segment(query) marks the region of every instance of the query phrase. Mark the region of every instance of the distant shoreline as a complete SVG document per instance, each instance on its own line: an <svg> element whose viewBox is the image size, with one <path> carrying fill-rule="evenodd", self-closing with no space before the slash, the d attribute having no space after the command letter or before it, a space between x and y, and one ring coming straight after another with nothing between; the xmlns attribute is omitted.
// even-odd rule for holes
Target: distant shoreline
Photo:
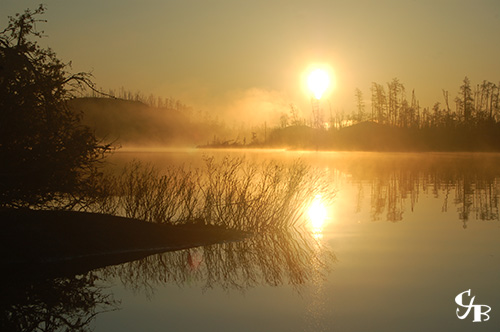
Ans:
<svg viewBox="0 0 500 332"><path fill-rule="evenodd" d="M449 115L444 119L428 121L420 122L397 123L372 120L346 124L341 126L341 122L335 127L318 127L303 121L292 124L239 129L226 127L222 122L206 119L173 109L157 108L135 101L104 98L78 98L71 101L71 108L83 115L82 121L95 131L96 135L102 139L113 140L117 145L130 146L166 146L190 148L237 149L282 149L319 151L428 152L432 151L449 152L500 152L500 123L495 116L481 116L471 117L466 121Z"/></svg>
<svg viewBox="0 0 500 332"><path fill-rule="evenodd" d="M403 128L379 124L375 122L368 121L335 130L316 129L306 126L292 126L273 129L266 142L243 144L233 141L217 142L196 146L201 149L207 148L220 149L228 148L235 149L243 148L248 149L279 149L315 151L350 151L373 152L500 152L500 124L494 124L469 128L465 127L441 128Z"/></svg>

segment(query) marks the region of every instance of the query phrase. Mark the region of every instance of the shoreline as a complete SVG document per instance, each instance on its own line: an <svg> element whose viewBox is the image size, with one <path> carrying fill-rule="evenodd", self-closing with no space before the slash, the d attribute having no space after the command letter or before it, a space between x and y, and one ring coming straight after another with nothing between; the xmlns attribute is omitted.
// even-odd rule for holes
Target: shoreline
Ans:
<svg viewBox="0 0 500 332"><path fill-rule="evenodd" d="M181 225L159 224L123 217L86 212L8 209L0 211L0 257L12 273L25 275L33 273L38 274L42 268L44 274L64 275L84 273L94 269L110 265L114 265L142 258L153 254L227 242L240 241L250 236L252 233L216 226L190 223Z"/></svg>

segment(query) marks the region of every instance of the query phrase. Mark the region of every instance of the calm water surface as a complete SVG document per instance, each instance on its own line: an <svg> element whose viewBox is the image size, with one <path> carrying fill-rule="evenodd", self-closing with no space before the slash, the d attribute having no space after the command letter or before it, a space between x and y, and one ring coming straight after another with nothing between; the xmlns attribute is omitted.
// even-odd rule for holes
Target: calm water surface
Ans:
<svg viewBox="0 0 500 332"><path fill-rule="evenodd" d="M145 259L97 271L99 294L113 300L113 306L100 305L104 310L118 309L97 314L87 327L91 330L103 331L498 331L500 327L500 233L499 210L500 184L500 154L458 154L346 153L263 151L178 151L118 152L111 159L116 166L135 158L153 163L160 168L172 164L202 166L203 155L221 157L229 154L257 162L273 159L287 163L299 159L326 172L329 180L337 192L334 202L327 207L317 202L304 228L278 234L268 234L244 241L151 256ZM475 309L485 311L485 307L472 307L469 315L463 321L457 317L456 295L470 289L474 305L488 305L490 320L472 323ZM471 298L464 293L463 304L471 304ZM467 308L460 307L459 315L466 314Z"/></svg>

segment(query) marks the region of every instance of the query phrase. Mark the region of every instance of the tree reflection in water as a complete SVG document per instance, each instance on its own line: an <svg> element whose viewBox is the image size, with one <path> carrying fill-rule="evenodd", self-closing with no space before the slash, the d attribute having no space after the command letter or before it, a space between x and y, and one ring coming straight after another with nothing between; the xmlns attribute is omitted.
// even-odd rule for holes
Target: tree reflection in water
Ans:
<svg viewBox="0 0 500 332"><path fill-rule="evenodd" d="M102 312L116 309L118 304L110 294L106 294L104 287L99 286L99 279L94 272L90 272L85 275L37 280L21 282L14 280L2 280L1 305L0 331L91 331L90 324L97 315Z"/></svg>
<svg viewBox="0 0 500 332"><path fill-rule="evenodd" d="M228 290L238 290L242 291L260 285L280 286L286 284L292 285L298 290L304 285L320 276L325 277L330 264L336 260L334 253L327 248L320 245L311 232L289 229L259 234L240 242L232 242L149 256L141 260L130 262L117 266L110 266L101 271L102 275L109 278L119 278L126 287L138 291L144 291L148 294L152 294L156 286L173 283L181 286L187 283L199 283L204 290L219 287Z"/></svg>
<svg viewBox="0 0 500 332"><path fill-rule="evenodd" d="M470 219L481 220L499 220L500 186L500 169L497 165L500 159L497 155L476 157L468 155L464 155L457 159L456 155L451 155L448 159L446 156L423 158L402 157L373 162L370 167L348 165L346 169L340 171L351 175L351 181L358 184L357 205L357 211L360 211L365 190L370 191L371 220L379 220L384 217L389 221L395 222L402 221L404 217L405 207L413 210L422 194L431 195L435 198L442 200L442 211L446 213L452 205L456 208L458 219L463 222L464 229Z"/></svg>
<svg viewBox="0 0 500 332"><path fill-rule="evenodd" d="M2 281L0 331L91 331L90 324L99 313L119 309L119 303L108 293L103 285L111 278L119 278L127 288L142 292L149 296L153 294L156 287L168 284L182 285L197 283L205 290L218 287L227 290L237 290L242 291L260 285L280 286L287 284L291 285L297 290L308 283L316 283L319 278L325 278L329 267L336 259L334 254L320 243L311 232L304 229L289 229L259 234L240 242L232 242L152 255L139 260L108 267L82 275L38 280L30 279L24 282L12 278Z"/></svg>

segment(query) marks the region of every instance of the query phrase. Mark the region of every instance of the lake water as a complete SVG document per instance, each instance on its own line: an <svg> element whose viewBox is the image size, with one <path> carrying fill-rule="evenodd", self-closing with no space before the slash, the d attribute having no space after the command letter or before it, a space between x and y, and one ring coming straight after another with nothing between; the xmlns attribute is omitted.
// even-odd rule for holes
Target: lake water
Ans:
<svg viewBox="0 0 500 332"><path fill-rule="evenodd" d="M262 235L243 241L150 256L142 260L108 268L93 273L98 279L86 280L82 277L73 281L89 285L86 296L94 299L92 308L80 309L97 315L85 326L95 331L498 331L500 327L500 154L434 153L381 153L193 150L159 150L155 151L121 151L112 156L111 160L116 167L134 158L153 163L160 168L169 165L202 165L203 156L243 156L252 163L273 160L288 163L298 159L325 172L336 195L332 203L317 210L300 229ZM456 296L470 289L470 294L461 294L463 307L456 303ZM474 323L474 312L481 321Z"/></svg>

